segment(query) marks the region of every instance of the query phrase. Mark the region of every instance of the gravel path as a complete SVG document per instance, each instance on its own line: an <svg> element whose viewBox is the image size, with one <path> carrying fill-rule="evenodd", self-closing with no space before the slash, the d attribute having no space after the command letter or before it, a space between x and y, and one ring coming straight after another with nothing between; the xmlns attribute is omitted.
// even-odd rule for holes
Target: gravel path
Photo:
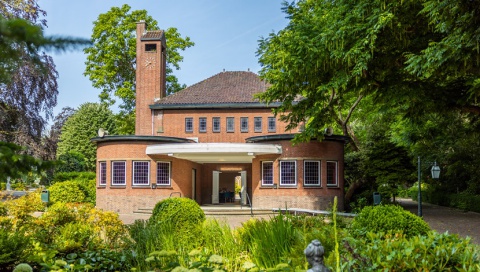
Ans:
<svg viewBox="0 0 480 272"><path fill-rule="evenodd" d="M439 206L426 203L422 203L422 212L424 220L430 225L430 227L440 233L443 233L447 231L451 234L457 234L461 237L470 237L472 242L480 245L480 213L470 212L464 212L464 211L447 207ZM418 212L418 203L409 199L397 199L398 203L407 210L415 214Z"/></svg>

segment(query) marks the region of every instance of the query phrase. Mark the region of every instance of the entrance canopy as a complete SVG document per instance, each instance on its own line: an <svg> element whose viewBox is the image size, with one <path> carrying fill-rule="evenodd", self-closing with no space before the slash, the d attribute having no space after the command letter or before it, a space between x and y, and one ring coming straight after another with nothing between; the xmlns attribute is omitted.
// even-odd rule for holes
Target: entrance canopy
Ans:
<svg viewBox="0 0 480 272"><path fill-rule="evenodd" d="M199 163L251 163L253 158L257 155L272 154L282 154L282 148L280 145L270 144L244 143L180 143L176 144L167 144L151 145L146 148L146 155L166 155L181 159L185 159Z"/></svg>

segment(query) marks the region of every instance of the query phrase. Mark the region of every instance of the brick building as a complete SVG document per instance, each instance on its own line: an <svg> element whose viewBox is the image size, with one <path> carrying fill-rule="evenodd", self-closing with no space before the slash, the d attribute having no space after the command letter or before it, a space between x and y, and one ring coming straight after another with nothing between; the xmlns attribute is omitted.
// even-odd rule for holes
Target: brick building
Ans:
<svg viewBox="0 0 480 272"><path fill-rule="evenodd" d="M137 25L136 116L136 126L135 135L123 136L104 136L93 139L97 144L97 207L122 213L131 213L140 208L153 207L158 201L171 196L182 196L192 198L200 204L218 204L233 201L232 193L237 183L242 188L241 199L236 201L243 204L252 203L254 208L295 208L326 209L330 207L334 197L338 196L339 210L343 209L344 186L343 171L345 137L327 134L324 140L292 145L291 140L298 131L286 131L286 125L272 114L272 108L279 105L259 103L252 95L265 91L268 85L252 72L222 72L169 96L165 96L165 37L163 31L147 31L145 23L140 21Z"/></svg>

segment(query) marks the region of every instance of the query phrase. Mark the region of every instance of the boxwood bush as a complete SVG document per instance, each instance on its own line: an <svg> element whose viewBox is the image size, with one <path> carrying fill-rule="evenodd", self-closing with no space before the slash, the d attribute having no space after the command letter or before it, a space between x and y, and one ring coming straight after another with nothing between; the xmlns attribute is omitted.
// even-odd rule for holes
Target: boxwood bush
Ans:
<svg viewBox="0 0 480 272"><path fill-rule="evenodd" d="M382 232L386 233L390 232L397 233L403 232L408 238L415 235L425 235L431 230L427 223L417 216L397 205L378 205L376 206L368 206L362 209L362 210L353 220L351 227L353 234L362 235L368 231L375 232Z"/></svg>
<svg viewBox="0 0 480 272"><path fill-rule="evenodd" d="M176 225L173 227L180 229L185 226L196 225L201 225L205 219L205 215L203 211L198 204L194 200L187 198L169 198L161 201L156 204L152 212L152 215L150 219L150 223L160 224L165 223L173 223Z"/></svg>
<svg viewBox="0 0 480 272"><path fill-rule="evenodd" d="M168 198L157 203L154 208L151 216L148 222L149 226L156 228L161 228L163 232L168 231L173 233L175 239L174 243L178 246L184 245L188 247L195 247L195 242L199 243L201 239L201 229L202 225L205 220L205 214L198 204L194 200L187 198Z"/></svg>

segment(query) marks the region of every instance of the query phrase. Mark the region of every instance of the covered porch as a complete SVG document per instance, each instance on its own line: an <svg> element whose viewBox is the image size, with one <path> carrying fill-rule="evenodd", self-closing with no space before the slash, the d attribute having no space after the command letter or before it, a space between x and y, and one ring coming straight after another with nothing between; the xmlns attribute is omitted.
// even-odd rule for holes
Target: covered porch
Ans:
<svg viewBox="0 0 480 272"><path fill-rule="evenodd" d="M244 205L251 204L252 194L251 185L252 187L252 162L258 155L278 155L282 154L282 145L270 144L246 143L178 143L174 144L163 144L146 146L146 154L150 156L161 155L171 157L177 159L191 161L199 164L201 169L192 169L192 183L193 191L198 192L201 196L201 204L225 205ZM237 195L235 187L240 187L240 191ZM192 198L198 201L197 197L193 194ZM198 178L194 173L199 172ZM182 171L188 171L186 168ZM174 171L181 171L177 169Z"/></svg>

